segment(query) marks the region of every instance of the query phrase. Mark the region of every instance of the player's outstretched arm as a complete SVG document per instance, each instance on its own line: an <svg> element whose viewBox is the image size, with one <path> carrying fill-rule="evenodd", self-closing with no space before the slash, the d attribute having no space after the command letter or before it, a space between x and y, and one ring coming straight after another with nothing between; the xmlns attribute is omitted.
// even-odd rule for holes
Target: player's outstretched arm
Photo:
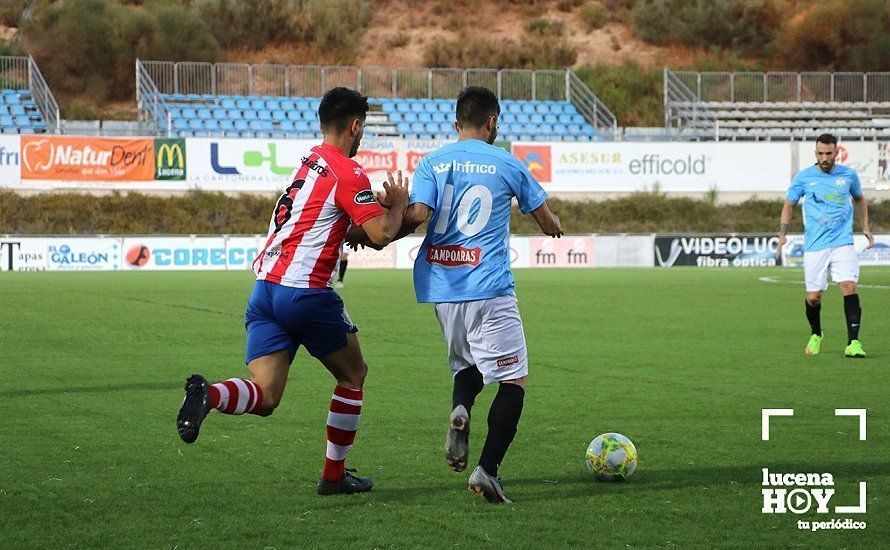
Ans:
<svg viewBox="0 0 890 550"><path fill-rule="evenodd" d="M564 233L559 219L549 208L548 204L545 201L541 206L531 212L531 214L544 234L556 238L561 237Z"/></svg>
<svg viewBox="0 0 890 550"><path fill-rule="evenodd" d="M780 218L779 240L777 248L777 257L781 257L782 251L787 241L787 232L793 216L794 208L794 204L789 199L785 199Z"/></svg>
<svg viewBox="0 0 890 550"><path fill-rule="evenodd" d="M872 248L874 244L874 239L870 229L867 204L864 194L858 197L853 197L853 201L854 207L857 211L860 219L863 233L868 238L868 244L866 249Z"/></svg>
<svg viewBox="0 0 890 550"><path fill-rule="evenodd" d="M404 217L408 204L408 180L403 178L400 170L396 182L392 174L388 172L388 181L383 184L387 199L388 207L382 214L364 222L359 229L363 230L367 236L369 243L375 247L385 247L394 240L402 227Z"/></svg>

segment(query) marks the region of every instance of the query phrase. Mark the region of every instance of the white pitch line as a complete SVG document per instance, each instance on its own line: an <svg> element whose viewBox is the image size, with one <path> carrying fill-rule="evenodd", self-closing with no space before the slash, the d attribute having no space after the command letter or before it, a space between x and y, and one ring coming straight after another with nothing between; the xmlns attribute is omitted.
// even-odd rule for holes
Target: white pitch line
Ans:
<svg viewBox="0 0 890 550"><path fill-rule="evenodd" d="M791 284L800 285L804 284L804 281L787 281L779 280L773 277L759 277L758 280L762 282L770 283L775 284ZM857 284L857 288L877 289L886 290L890 290L890 286L886 285Z"/></svg>

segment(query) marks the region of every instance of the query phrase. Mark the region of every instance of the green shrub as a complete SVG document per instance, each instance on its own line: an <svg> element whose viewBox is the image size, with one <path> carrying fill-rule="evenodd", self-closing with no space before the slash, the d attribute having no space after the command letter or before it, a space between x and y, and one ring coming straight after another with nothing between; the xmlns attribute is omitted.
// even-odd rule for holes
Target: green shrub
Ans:
<svg viewBox="0 0 890 550"><path fill-rule="evenodd" d="M147 9L122 5L105 0L70 0L63 3L52 4L36 12L23 30L28 51L36 58L46 79L55 92L64 97L87 97L98 103L111 99L132 99L135 81L133 68L136 57L151 58L172 56L179 60L200 59L213 61L219 53L219 47L203 23L186 7L159 3Z"/></svg>
<svg viewBox="0 0 890 550"><path fill-rule="evenodd" d="M18 27L23 14L28 4L28 0L2 0L0 3L0 24L9 27Z"/></svg>
<svg viewBox="0 0 890 550"><path fill-rule="evenodd" d="M126 195L115 194L99 196L68 193L49 193L21 196L9 191L0 191L0 234L265 234L275 199L274 195L248 195L230 196L218 193L194 192L183 196L165 197L133 193ZM648 232L775 232L783 201L753 199L737 204L717 204L705 199L675 198L655 193L636 193L622 198L599 201L573 201L554 199L549 202L569 233ZM890 231L890 200L869 205L871 223L876 232ZM513 212L510 230L515 233L535 234L539 232L533 218ZM791 230L802 231L801 216L797 213Z"/></svg>
<svg viewBox="0 0 890 550"><path fill-rule="evenodd" d="M316 51L320 53L325 52L333 52L340 63L347 64L353 62L357 56L362 30L371 16L371 8L365 0L311 0L308 4L308 18L311 23L312 35ZM343 29L351 29L353 32L343 32Z"/></svg>
<svg viewBox="0 0 890 550"><path fill-rule="evenodd" d="M839 70L884 71L890 70L890 2L883 0L862 0L854 4L841 0L827 0L807 5L799 16L788 19L778 38L778 59L787 65L802 70Z"/></svg>
<svg viewBox="0 0 890 550"><path fill-rule="evenodd" d="M296 0L195 0L193 5L220 45L227 49L237 47L252 49L260 49L271 43L295 41L300 42L304 40L308 25L300 24L304 13L303 2Z"/></svg>
<svg viewBox="0 0 890 550"><path fill-rule="evenodd" d="M725 48L751 55L763 55L769 52L774 38L783 20L792 9L791 0L724 0L713 2L697 0L639 0L633 8L633 21L635 33L645 41L661 45L676 44L709 48L716 47Z"/></svg>
<svg viewBox="0 0 890 550"><path fill-rule="evenodd" d="M483 38L464 38L430 43L424 51L423 62L428 67L465 67L559 69L574 65L577 58L577 52L573 46L563 38L558 36L526 36L518 40L502 40L496 41Z"/></svg>
<svg viewBox="0 0 890 550"><path fill-rule="evenodd" d="M662 96L663 77L661 68L651 68L645 69L632 63L621 66L599 64L592 67L586 66L575 71L582 80L614 113L622 126L662 126L664 122L664 112Z"/></svg>
<svg viewBox="0 0 890 550"><path fill-rule="evenodd" d="M610 19L610 15L608 11L603 5L598 2L589 2L582 7L579 11L579 15L589 32L603 27Z"/></svg>

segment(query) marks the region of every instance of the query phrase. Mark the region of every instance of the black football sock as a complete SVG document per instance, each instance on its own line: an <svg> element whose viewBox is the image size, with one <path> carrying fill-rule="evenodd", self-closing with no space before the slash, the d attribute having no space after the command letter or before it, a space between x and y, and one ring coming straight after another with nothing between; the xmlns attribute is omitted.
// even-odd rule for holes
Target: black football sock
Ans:
<svg viewBox="0 0 890 550"><path fill-rule="evenodd" d="M502 382L489 411L488 422L489 429L479 462L489 475L497 476L498 469L516 433L523 406L525 390L516 384Z"/></svg>
<svg viewBox="0 0 890 550"><path fill-rule="evenodd" d="M820 312L821 314L821 302L815 305L811 305L807 299L806 302L806 315L812 330L812 334L821 335L822 333Z"/></svg>
<svg viewBox="0 0 890 550"><path fill-rule="evenodd" d="M473 407L476 397L484 387L483 376L476 366L471 366L462 370L455 375L454 380L452 406L452 410L459 405L463 405L469 413Z"/></svg>
<svg viewBox="0 0 890 550"><path fill-rule="evenodd" d="M844 296L844 305L848 334L848 344L854 340L858 340L861 317L861 310L858 293Z"/></svg>
<svg viewBox="0 0 890 550"><path fill-rule="evenodd" d="M344 259L340 261L339 268L338 280L341 282L343 281L347 268L348 262L349 261Z"/></svg>

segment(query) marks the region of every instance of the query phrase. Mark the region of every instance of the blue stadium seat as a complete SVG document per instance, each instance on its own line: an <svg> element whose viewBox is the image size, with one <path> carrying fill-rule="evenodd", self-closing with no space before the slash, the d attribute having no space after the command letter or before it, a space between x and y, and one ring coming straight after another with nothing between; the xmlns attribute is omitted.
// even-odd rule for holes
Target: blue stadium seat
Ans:
<svg viewBox="0 0 890 550"><path fill-rule="evenodd" d="M204 128L208 130L219 130L220 128L219 121L211 118L212 119L207 119L203 120Z"/></svg>
<svg viewBox="0 0 890 550"><path fill-rule="evenodd" d="M402 113L406 113L411 111L409 103L403 100L398 100L397 104L396 102L396 107L397 111Z"/></svg>
<svg viewBox="0 0 890 550"><path fill-rule="evenodd" d="M204 128L203 121L199 119L190 119L188 122L188 128L191 130L201 130Z"/></svg>
<svg viewBox="0 0 890 550"><path fill-rule="evenodd" d="M172 119L172 126L174 130L183 130L188 129L189 125L188 121L180 118Z"/></svg>
<svg viewBox="0 0 890 550"><path fill-rule="evenodd" d="M388 112L387 115L387 119L390 121L388 122L397 123L402 121L402 113L399 113L394 111L392 112Z"/></svg>
<svg viewBox="0 0 890 550"><path fill-rule="evenodd" d="M272 120L272 114L270 111L266 110L260 110L262 111L258 111L258 117L260 120L264 120L268 121Z"/></svg>
<svg viewBox="0 0 890 550"><path fill-rule="evenodd" d="M449 123L445 122L447 123L440 123L439 126L439 133L447 135L454 131L453 126Z"/></svg>
<svg viewBox="0 0 890 550"><path fill-rule="evenodd" d="M257 111L250 109L242 111L242 117L246 120L256 120L258 117Z"/></svg>
<svg viewBox="0 0 890 550"><path fill-rule="evenodd" d="M570 114L561 114L563 115L558 115L558 122L564 124L568 124L572 123L572 115Z"/></svg>
<svg viewBox="0 0 890 550"><path fill-rule="evenodd" d="M272 112L272 119L276 121L280 121L287 120L287 112L283 110L276 110Z"/></svg>
<svg viewBox="0 0 890 550"><path fill-rule="evenodd" d="M416 122L411 124L411 131L416 134L419 134L424 132L425 131L425 127L424 123Z"/></svg>
<svg viewBox="0 0 890 550"><path fill-rule="evenodd" d="M202 109L197 109L196 114L197 114L197 118L202 119L207 119L212 118L212 113L210 109L204 108L200 108Z"/></svg>
<svg viewBox="0 0 890 550"><path fill-rule="evenodd" d="M283 120L279 122L279 129L283 131L289 132L294 130L294 124L292 121L288 120Z"/></svg>
<svg viewBox="0 0 890 550"><path fill-rule="evenodd" d="M534 113L536 114L531 114L529 118L529 121L534 124L539 124L543 123L544 119L543 115L539 113Z"/></svg>
<svg viewBox="0 0 890 550"><path fill-rule="evenodd" d="M424 109L423 104L418 101L414 101L410 103L410 109L412 112L419 113L424 111Z"/></svg>
<svg viewBox="0 0 890 550"><path fill-rule="evenodd" d="M212 110L212 117L217 120L224 120L228 118L227 112L226 110L221 108L217 108Z"/></svg>
<svg viewBox="0 0 890 550"><path fill-rule="evenodd" d="M182 109L181 114L182 118L187 119L193 119L197 118L197 114L195 110L196 109L189 108L186 108Z"/></svg>
<svg viewBox="0 0 890 550"><path fill-rule="evenodd" d="M535 110L536 112L541 114L545 114L550 112L550 110L548 106L542 102L538 102L535 106Z"/></svg>
<svg viewBox="0 0 890 550"><path fill-rule="evenodd" d="M4 94L4 102L10 105L20 104L20 98L17 94L13 93L14 94Z"/></svg>
<svg viewBox="0 0 890 550"><path fill-rule="evenodd" d="M568 134L568 129L566 125L562 124L554 124L553 127L553 133L560 136L564 136L564 135Z"/></svg>
<svg viewBox="0 0 890 550"><path fill-rule="evenodd" d="M564 112L569 114L573 114L577 113L577 108L576 110L575 106L570 103L565 102L564 104L563 102L563 110Z"/></svg>
<svg viewBox="0 0 890 550"><path fill-rule="evenodd" d="M550 105L550 111L551 113L556 115L563 114L564 110L564 105L560 102L556 102Z"/></svg>
<svg viewBox="0 0 890 550"><path fill-rule="evenodd" d="M10 127L15 126L15 123L12 117L12 116L7 115L4 115L0 116L0 126L5 127Z"/></svg>
<svg viewBox="0 0 890 550"><path fill-rule="evenodd" d="M578 114L574 114L570 116L572 117L572 123L577 124L586 124L586 121L582 115Z"/></svg>
<svg viewBox="0 0 890 550"><path fill-rule="evenodd" d="M311 110L304 110L306 111L302 111L302 119L308 121L312 122L316 122L317 120L317 114L315 111Z"/></svg>
<svg viewBox="0 0 890 550"><path fill-rule="evenodd" d="M432 122L432 114L428 112L421 112L423 113L418 113L417 120L420 122L427 123Z"/></svg>
<svg viewBox="0 0 890 550"><path fill-rule="evenodd" d="M287 118L292 121L297 121L302 120L302 115L300 111L292 110L287 112Z"/></svg>
<svg viewBox="0 0 890 550"><path fill-rule="evenodd" d="M219 123L219 128L222 130L234 130L235 126L235 124L233 120L226 119L224 120L220 120Z"/></svg>
<svg viewBox="0 0 890 550"><path fill-rule="evenodd" d="M250 104L250 100L242 97L238 98L235 102L235 107L238 109L242 110L251 108Z"/></svg>
<svg viewBox="0 0 890 550"><path fill-rule="evenodd" d="M535 105L531 103L523 102L521 108L521 109L523 113L532 114L536 112Z"/></svg>
<svg viewBox="0 0 890 550"><path fill-rule="evenodd" d="M265 103L263 100L259 99L255 99L250 101L250 108L257 111L266 109Z"/></svg>
<svg viewBox="0 0 890 550"><path fill-rule="evenodd" d="M424 110L425 112L430 113L438 112L439 111L437 103L430 101L423 104Z"/></svg>
<svg viewBox="0 0 890 550"><path fill-rule="evenodd" d="M397 111L396 107L395 102L391 101L384 101L382 105L382 111L385 113L392 113Z"/></svg>
<svg viewBox="0 0 890 550"><path fill-rule="evenodd" d="M439 124L431 122L430 122L425 125L425 129L428 134L435 134L439 132Z"/></svg>
<svg viewBox="0 0 890 550"><path fill-rule="evenodd" d="M227 118L232 119L238 119L242 118L242 111L239 109L231 109L227 111Z"/></svg>
<svg viewBox="0 0 890 550"><path fill-rule="evenodd" d="M280 101L274 98L270 98L272 99L265 100L265 109L272 111L280 109Z"/></svg>
<svg viewBox="0 0 890 550"><path fill-rule="evenodd" d="M553 114L547 114L545 115L544 116L544 123L551 124L558 122L557 116Z"/></svg>
<svg viewBox="0 0 890 550"><path fill-rule="evenodd" d="M247 121L243 119L237 119L239 120L234 120L234 126L235 130L241 131L245 131L249 130L249 126Z"/></svg>
<svg viewBox="0 0 890 550"><path fill-rule="evenodd" d="M304 100L297 100L295 103L295 109L299 111L306 111L311 109L310 104L308 101Z"/></svg>

